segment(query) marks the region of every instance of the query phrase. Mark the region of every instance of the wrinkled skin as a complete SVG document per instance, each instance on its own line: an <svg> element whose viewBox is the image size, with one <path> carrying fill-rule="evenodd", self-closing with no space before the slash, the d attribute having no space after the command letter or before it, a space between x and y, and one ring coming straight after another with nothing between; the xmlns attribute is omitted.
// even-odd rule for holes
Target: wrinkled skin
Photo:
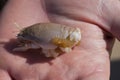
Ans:
<svg viewBox="0 0 120 80"><path fill-rule="evenodd" d="M0 20L0 74L0 80L109 80L110 70L109 71L110 63L109 65L110 60L109 58L112 47L114 41L114 37L120 38L120 25L119 20L120 4L118 0L41 0L43 1L37 0L9 0L5 7L1 13ZM15 27L14 22L18 23L21 26L25 27L35 23L42 22L54 22L68 25L73 27L76 26L80 28L82 32L82 39L79 47L75 48L71 53L62 55L58 57L55 59L47 59L39 54L39 50L37 51L29 51L24 53L20 52L16 53L12 51L16 44L16 40L14 40L16 35L19 30ZM45 9L46 6L46 11Z"/></svg>

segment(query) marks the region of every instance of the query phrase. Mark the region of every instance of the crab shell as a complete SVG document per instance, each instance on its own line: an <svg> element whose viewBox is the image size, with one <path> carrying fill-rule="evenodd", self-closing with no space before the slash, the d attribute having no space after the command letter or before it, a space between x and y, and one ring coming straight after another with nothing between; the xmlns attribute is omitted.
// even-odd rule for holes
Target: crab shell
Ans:
<svg viewBox="0 0 120 80"><path fill-rule="evenodd" d="M56 57L61 53L67 53L71 51L73 47L74 47L79 44L79 43L81 39L81 33L79 28L71 27L64 25L53 23L38 23L36 24L35 24L26 28L22 29L18 35L17 36L18 40L20 41L22 45L18 47L13 49L15 51L25 51L29 49L36 49L41 48L43 53L44 53L46 57Z"/></svg>

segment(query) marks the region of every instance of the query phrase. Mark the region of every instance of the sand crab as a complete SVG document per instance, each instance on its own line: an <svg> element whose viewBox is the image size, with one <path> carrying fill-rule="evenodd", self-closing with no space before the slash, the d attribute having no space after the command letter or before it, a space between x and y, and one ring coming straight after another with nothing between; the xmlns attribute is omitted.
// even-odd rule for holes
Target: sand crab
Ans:
<svg viewBox="0 0 120 80"><path fill-rule="evenodd" d="M44 53L46 57L56 57L61 53L67 53L71 51L73 47L74 47L80 43L81 37L81 33L79 28L71 27L64 25L53 23L39 23L32 25L26 28L23 28L17 35L17 37L21 44L22 45L13 49L15 51L25 51L29 49L36 49L41 48L43 53Z"/></svg>

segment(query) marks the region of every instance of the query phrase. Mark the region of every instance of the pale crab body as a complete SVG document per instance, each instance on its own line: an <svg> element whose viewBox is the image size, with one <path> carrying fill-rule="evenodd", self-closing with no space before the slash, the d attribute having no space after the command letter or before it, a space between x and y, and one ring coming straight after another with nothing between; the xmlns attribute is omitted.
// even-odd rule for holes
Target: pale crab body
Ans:
<svg viewBox="0 0 120 80"><path fill-rule="evenodd" d="M74 47L79 44L79 43L81 39L81 33L79 28L71 27L64 25L53 23L38 23L23 29L21 31L17 36L17 37L23 44L23 45L14 49L14 51L25 51L29 49L34 49L41 48L43 53L44 53L46 57L55 57L59 55L61 53L66 53L71 51L73 47Z"/></svg>

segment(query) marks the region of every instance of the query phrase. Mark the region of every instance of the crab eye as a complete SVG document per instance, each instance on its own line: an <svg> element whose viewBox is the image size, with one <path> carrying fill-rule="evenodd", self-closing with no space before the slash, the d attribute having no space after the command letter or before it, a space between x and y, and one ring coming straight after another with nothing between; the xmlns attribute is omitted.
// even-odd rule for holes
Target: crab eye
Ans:
<svg viewBox="0 0 120 80"><path fill-rule="evenodd" d="M17 37L24 37L23 33L19 33L18 35L17 33Z"/></svg>

